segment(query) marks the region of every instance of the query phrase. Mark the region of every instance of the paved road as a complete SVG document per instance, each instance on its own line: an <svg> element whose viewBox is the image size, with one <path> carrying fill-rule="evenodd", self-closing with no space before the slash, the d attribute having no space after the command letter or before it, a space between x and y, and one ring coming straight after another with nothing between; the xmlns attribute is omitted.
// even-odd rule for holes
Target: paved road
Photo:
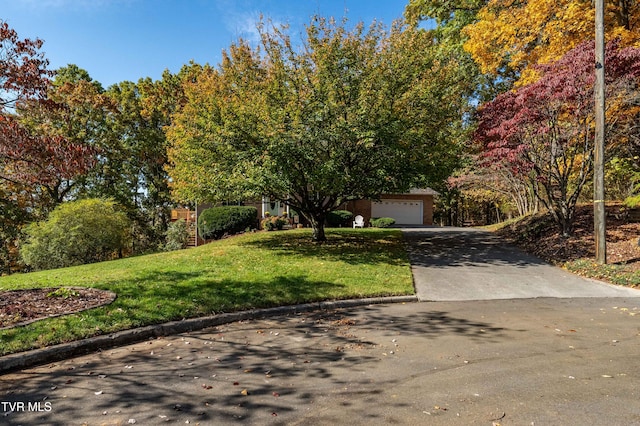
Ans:
<svg viewBox="0 0 640 426"><path fill-rule="evenodd" d="M640 425L640 300L633 291L624 297L525 298L482 300L376 305L322 312L286 315L260 320L244 321L117 348L0 377L0 424L30 425L223 424L290 425L323 424L532 425ZM459 242L463 233L436 229L410 232L410 238L426 250L422 268L432 261L441 285L449 284L458 291L467 284L472 288L491 277L491 269L510 273L511 282L529 282L530 270L545 266L525 258L504 260L502 253L517 254L480 234L470 234L478 241L464 245L474 254L473 244L481 244L488 260L463 252L457 262L446 248L438 256L429 242L438 237L446 247L447 234ZM553 286L553 271L558 272L556 283L562 289L566 275L554 269L541 275L544 287ZM577 280L573 284L591 286L593 282ZM435 298L427 289L425 299Z"/></svg>

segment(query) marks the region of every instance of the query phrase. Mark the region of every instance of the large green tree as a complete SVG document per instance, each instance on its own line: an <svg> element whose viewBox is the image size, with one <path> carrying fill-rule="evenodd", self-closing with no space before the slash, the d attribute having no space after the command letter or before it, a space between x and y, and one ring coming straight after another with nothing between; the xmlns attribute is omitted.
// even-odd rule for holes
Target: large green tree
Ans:
<svg viewBox="0 0 640 426"><path fill-rule="evenodd" d="M80 156L86 164L81 173L69 174L58 173L39 185L44 191L41 197L41 210L44 215L62 202L73 199L86 183L90 175L94 173L101 153L102 143L105 137L107 116L114 111L115 106L104 94L101 84L93 80L86 71L75 65L71 64L57 70L55 77L47 89L47 98L44 109L37 103L30 102L18 109L20 121L35 134L50 135L80 148Z"/></svg>
<svg viewBox="0 0 640 426"><path fill-rule="evenodd" d="M148 78L140 80L136 83L125 81L110 87L106 93L116 106L116 112L108 119L109 137L105 146L106 155L99 174L100 180L94 189L101 196L107 195L112 197L127 209L129 216L136 224L138 239L138 249L145 249L160 242L169 222L169 207L170 201L167 174L164 168L167 161L166 140L162 127L168 124L168 114L163 110L164 106L157 97L161 81L155 82ZM156 99L155 103L148 100L152 97Z"/></svg>
<svg viewBox="0 0 640 426"><path fill-rule="evenodd" d="M285 202L308 219L312 226L314 241L324 241L324 222L327 214L349 199L375 198L384 193L442 181L457 166L459 133L460 89L459 63L452 57L443 58L435 54L433 37L427 32L397 23L388 32L380 25L348 27L348 23L316 18L307 26L306 37L301 43L293 42L284 29L260 27L263 43L256 49L241 40L228 49L219 68L207 71L185 88L187 103L175 116L167 134L172 145L170 152L170 174L176 198L183 201L218 201L263 195Z"/></svg>
<svg viewBox="0 0 640 426"><path fill-rule="evenodd" d="M405 9L405 17L410 24L428 27L437 47L438 54L442 57L452 56L456 58L459 64L459 74L464 77L459 81L464 87L470 106L474 105L479 101L491 100L495 95L505 90L505 79L497 79L490 75L481 73L480 68L470 53L464 47L470 40L464 29L476 23L479 19L478 15L489 0L410 0Z"/></svg>
<svg viewBox="0 0 640 426"><path fill-rule="evenodd" d="M84 175L57 187L55 204L67 199L91 197L108 197L116 200L126 212L134 227L134 247L136 251L156 248L161 243L169 221L170 198L165 167L167 160L165 135L162 128L169 123L170 117L183 99L181 81L201 68L192 64L184 67L178 74L164 73L161 80L153 81L149 78L140 79L137 83L125 81L111 86L106 90L84 70L71 64L58 69L48 94L48 98L62 107L49 111L29 111L25 117L33 127L45 128L74 142L92 148L95 160L92 168Z"/></svg>
<svg viewBox="0 0 640 426"><path fill-rule="evenodd" d="M174 74L166 70L160 80L153 81L149 78L140 79L137 83L129 82L122 82L109 88L106 94L116 105L116 112L109 121L110 137L107 147L110 159L102 171L102 190L95 195L112 197L126 208L136 227L136 236L134 249L138 251L156 248L163 240L169 224L171 200L166 167L168 161L167 152L167 141L163 128L171 123L171 116L185 101L182 82L193 81L204 67L191 63L183 66L179 72Z"/></svg>

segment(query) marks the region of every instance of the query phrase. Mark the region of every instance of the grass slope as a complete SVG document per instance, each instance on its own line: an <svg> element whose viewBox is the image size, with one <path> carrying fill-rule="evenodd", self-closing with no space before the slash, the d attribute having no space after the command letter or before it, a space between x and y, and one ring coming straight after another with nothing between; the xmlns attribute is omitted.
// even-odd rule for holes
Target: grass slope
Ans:
<svg viewBox="0 0 640 426"><path fill-rule="evenodd" d="M91 287L110 290L117 294L117 299L110 305L60 317L47 319L24 326L0 331L0 355L11 353L150 324L231 311L295 304L314 301L376 296L413 294L412 279L407 255L400 231L371 229L340 229L327 231L328 242L314 245L309 230L247 234L191 249L136 257L69 268L0 277L0 290L68 286Z"/></svg>

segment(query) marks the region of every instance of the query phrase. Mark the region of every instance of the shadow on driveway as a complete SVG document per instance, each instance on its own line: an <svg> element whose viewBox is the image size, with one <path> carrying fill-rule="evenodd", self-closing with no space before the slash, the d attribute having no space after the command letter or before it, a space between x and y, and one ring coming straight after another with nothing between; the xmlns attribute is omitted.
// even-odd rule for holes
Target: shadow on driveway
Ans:
<svg viewBox="0 0 640 426"><path fill-rule="evenodd" d="M403 233L407 242L417 296L422 301L482 300L548 297L640 297L640 290L615 286L579 277L553 266L534 256L529 255L506 243L492 233L473 228L429 227L427 228L404 228Z"/></svg>
<svg viewBox="0 0 640 426"><path fill-rule="evenodd" d="M416 304L407 304L390 311L387 306L376 305L349 310L297 314L259 321L242 321L199 332L151 340L5 376L0 379L0 394L6 403L46 401L51 410L38 412L28 410L12 413L3 418L2 424L44 424L58 426L73 424L136 424L162 424L166 422L202 424L231 424L241 421L250 424L295 424L301 415L332 398L337 402L331 405L338 416L348 405L360 418L381 422L381 413L375 407L386 399L386 408L395 411L408 408L405 402L384 397L385 389L399 385L398 367L413 372L410 365L399 366L395 353L405 351L408 344L416 339L427 341L450 335L479 345L501 341L506 330L484 321L466 319L445 310L415 310Z"/></svg>

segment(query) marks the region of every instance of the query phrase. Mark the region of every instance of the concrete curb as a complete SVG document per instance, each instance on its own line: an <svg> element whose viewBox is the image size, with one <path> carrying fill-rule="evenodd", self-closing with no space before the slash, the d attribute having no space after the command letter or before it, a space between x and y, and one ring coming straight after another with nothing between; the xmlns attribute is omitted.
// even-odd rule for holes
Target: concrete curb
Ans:
<svg viewBox="0 0 640 426"><path fill-rule="evenodd" d="M122 331L107 335L103 335L44 348L21 352L0 357L0 375L13 371L29 368L51 362L58 361L110 348L136 343L158 337L199 330L238 321L258 319L307 312L354 307L375 304L419 302L417 295L405 296L382 297L318 302L305 304L227 313L222 314L171 322Z"/></svg>

